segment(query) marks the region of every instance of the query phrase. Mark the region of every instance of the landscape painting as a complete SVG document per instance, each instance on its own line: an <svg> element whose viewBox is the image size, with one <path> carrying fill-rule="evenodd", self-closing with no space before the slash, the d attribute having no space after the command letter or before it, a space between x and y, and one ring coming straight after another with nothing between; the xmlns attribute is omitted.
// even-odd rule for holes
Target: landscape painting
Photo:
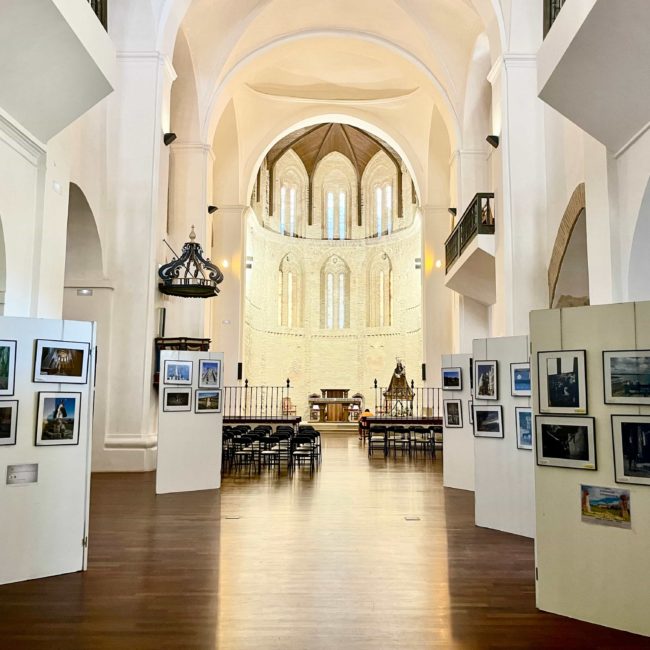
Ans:
<svg viewBox="0 0 650 650"><path fill-rule="evenodd" d="M443 390L462 390L462 375L460 367L451 367L449 368L442 368L442 386Z"/></svg>
<svg viewBox="0 0 650 650"><path fill-rule="evenodd" d="M221 390L197 390L195 393L195 413L216 413L221 412Z"/></svg>
<svg viewBox="0 0 650 650"><path fill-rule="evenodd" d="M629 490L605 487L601 487L586 485L581 485L581 503L582 521L584 522L629 529L631 528L631 518L630 495Z"/></svg>
<svg viewBox="0 0 650 650"><path fill-rule="evenodd" d="M634 404L639 405L650 404L650 350L634 350L630 351L603 351L604 386L605 390L605 402L615 404Z"/></svg>

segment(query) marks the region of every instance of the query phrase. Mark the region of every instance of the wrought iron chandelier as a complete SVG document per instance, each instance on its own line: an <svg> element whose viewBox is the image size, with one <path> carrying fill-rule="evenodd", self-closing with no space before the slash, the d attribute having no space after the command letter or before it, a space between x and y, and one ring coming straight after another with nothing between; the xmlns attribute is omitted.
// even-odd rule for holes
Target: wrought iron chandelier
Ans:
<svg viewBox="0 0 650 650"><path fill-rule="evenodd" d="M184 245L180 257L170 248L176 257L170 262L161 266L158 273L162 281L159 285L159 289L163 294L189 298L208 298L218 296L219 290L218 285L223 281L224 277L220 269L209 260L204 258L201 245L194 241L196 237L193 225L188 240Z"/></svg>

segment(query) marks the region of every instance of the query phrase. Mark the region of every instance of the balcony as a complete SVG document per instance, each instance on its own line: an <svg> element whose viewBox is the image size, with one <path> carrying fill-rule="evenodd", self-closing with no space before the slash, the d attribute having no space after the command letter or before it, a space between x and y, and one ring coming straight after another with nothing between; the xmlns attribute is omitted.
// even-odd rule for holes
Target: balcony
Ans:
<svg viewBox="0 0 650 650"><path fill-rule="evenodd" d="M446 266L445 286L455 291L487 305L493 304L496 298L495 283L495 266L494 262L495 248L494 238L495 226L493 206L494 193L478 193L473 199L452 231L445 244Z"/></svg>
<svg viewBox="0 0 650 650"><path fill-rule="evenodd" d="M4 66L0 88L0 107L41 143L47 142L111 92L116 85L117 71L114 46L97 17L96 12L105 17L107 0L24 0L1 0L0 39L0 60L11 63Z"/></svg>
<svg viewBox="0 0 650 650"><path fill-rule="evenodd" d="M650 40L647 35L650 22L650 0L573 0L569 2L546 0L548 33L537 55L539 97L545 102L606 146L614 154L620 154L647 129L650 100Z"/></svg>
<svg viewBox="0 0 650 650"><path fill-rule="evenodd" d="M565 4L566 0L544 0L544 39L556 19L563 5Z"/></svg>

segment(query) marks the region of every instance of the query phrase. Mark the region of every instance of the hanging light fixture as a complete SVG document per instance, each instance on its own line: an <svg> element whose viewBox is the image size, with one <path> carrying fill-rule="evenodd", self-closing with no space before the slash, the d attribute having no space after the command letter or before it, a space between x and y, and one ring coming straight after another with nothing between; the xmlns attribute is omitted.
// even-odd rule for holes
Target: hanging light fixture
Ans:
<svg viewBox="0 0 650 650"><path fill-rule="evenodd" d="M162 281L159 285L159 289L163 294L182 297L194 298L208 298L218 296L219 290L218 285L223 281L224 277L220 269L209 260L204 258L201 245L194 241L196 237L193 225L188 240L184 245L180 257L174 252L166 241L165 242L175 256L172 261L161 266L158 273Z"/></svg>

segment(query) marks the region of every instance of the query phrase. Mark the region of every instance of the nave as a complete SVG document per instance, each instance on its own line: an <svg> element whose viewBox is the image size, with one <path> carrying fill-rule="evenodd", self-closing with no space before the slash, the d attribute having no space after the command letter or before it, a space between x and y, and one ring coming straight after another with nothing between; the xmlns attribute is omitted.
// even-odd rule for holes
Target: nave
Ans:
<svg viewBox="0 0 650 650"><path fill-rule="evenodd" d="M225 477L220 491L154 495L154 473L96 474L92 477L89 571L0 587L0 649L155 649L178 648L236 650L306 649L557 648L647 648L647 639L535 610L533 541L473 526L473 494L442 487L442 460L369 458L355 435L329 434L323 437L323 465L310 477L309 470L297 471L293 479L270 472L248 478L248 473Z"/></svg>

